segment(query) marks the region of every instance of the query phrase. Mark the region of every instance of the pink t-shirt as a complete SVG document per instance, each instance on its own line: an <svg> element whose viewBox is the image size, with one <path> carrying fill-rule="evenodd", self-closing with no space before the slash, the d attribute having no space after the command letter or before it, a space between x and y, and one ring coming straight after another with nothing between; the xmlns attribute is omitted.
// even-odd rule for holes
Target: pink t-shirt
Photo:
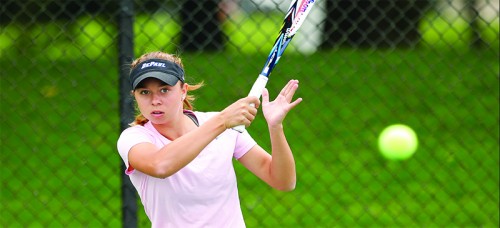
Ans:
<svg viewBox="0 0 500 228"><path fill-rule="evenodd" d="M152 177L134 169L129 165L128 158L129 150L138 143L149 142L161 148L171 142L163 136L149 122L142 126L134 126L123 131L117 143L119 153L127 168L126 172L129 176L140 197L146 213L154 227L245 227L239 201L236 177L232 161L233 157L239 159L253 147L256 143L246 131L242 133L229 129L225 131L209 144L204 149L193 161L173 175L164 179ZM193 112L201 125L216 113Z"/></svg>

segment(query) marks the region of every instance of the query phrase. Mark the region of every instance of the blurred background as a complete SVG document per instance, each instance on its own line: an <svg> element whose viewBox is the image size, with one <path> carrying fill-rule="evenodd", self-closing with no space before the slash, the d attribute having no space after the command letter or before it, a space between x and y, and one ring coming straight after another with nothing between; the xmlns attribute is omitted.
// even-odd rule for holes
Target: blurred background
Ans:
<svg viewBox="0 0 500 228"><path fill-rule="evenodd" d="M241 204L247 227L499 227L499 2L492 0L317 0L315 7L281 59L267 86L274 97L289 79L300 79L301 85L297 95L305 101L287 116L285 129L296 158L298 184L294 191L284 193L273 190L236 162ZM116 148L117 137L134 114L126 76L130 61L146 52L159 50L180 55L186 68L187 81L193 83L204 81L206 86L196 92L195 110L218 111L247 94L261 69L277 35L290 1L278 0L135 1L129 0L3 0L0 6L0 87L1 101L0 142L1 182L0 227L151 227L134 190L123 176L123 165ZM377 138L384 127L398 123L410 125L418 135L419 148L412 158L402 161L390 161L383 158L377 148ZM270 146L264 118L260 112L248 132L266 149Z"/></svg>

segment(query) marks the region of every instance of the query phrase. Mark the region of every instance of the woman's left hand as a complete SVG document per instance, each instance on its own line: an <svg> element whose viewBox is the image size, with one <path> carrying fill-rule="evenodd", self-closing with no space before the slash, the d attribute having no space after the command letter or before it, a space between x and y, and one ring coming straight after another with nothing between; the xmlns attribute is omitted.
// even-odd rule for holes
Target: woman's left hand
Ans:
<svg viewBox="0 0 500 228"><path fill-rule="evenodd" d="M292 102L293 97L299 85L298 86L299 80L290 80L281 91L274 101L269 102L269 93L267 89L264 89L262 95L262 107L264 116L269 126L269 127L280 126L282 123L288 112L301 102L303 98L299 98Z"/></svg>

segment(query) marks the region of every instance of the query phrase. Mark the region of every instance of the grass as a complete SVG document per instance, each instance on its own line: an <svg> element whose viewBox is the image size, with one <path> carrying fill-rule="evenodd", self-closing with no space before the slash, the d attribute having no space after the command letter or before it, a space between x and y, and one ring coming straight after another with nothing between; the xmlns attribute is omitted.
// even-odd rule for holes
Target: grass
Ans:
<svg viewBox="0 0 500 228"><path fill-rule="evenodd" d="M299 94L305 101L286 118L286 130L296 158L298 181L296 190L289 193L275 192L236 163L242 207L248 227L421 226L496 227L499 222L499 143L499 64L498 50L494 47L470 50L461 45L457 49L445 44L435 49L426 44L424 48L409 50L384 50L338 49L316 53L307 57L290 52L281 60L267 87L274 96L290 77L301 80ZM118 79L118 65L115 51L107 47L112 43L113 29L97 34L95 21L82 19L77 37L57 35L59 25L54 24L38 27L29 39L37 42L25 53L12 44L1 46L1 103L0 140L2 168L1 182L0 227L117 227L121 225L120 159L116 151L116 141L119 134ZM246 47L243 43L253 29L248 25L240 34L228 25L236 43L227 52L216 54L182 54L189 80L208 84L198 92L197 109L209 111L222 109L233 101L245 95L263 63L267 50L253 51L252 44L260 46L264 38L256 34ZM386 161L377 153L376 138L384 127L394 123L404 123L412 126L419 136L420 144L417 153L408 161L396 162ZM139 33L137 49L144 51L160 47L175 49L163 38L154 40L149 46L141 43L158 36L151 27L148 33ZM260 114L249 130L264 148L269 148L265 122ZM14 26L4 29L0 40L23 37L22 31ZM154 22L138 18L136 27L155 26ZM150 226L139 205L140 227ZM154 20L170 20L156 15ZM176 26L165 22L163 26ZM242 53L235 49L241 45Z"/></svg>
<svg viewBox="0 0 500 228"><path fill-rule="evenodd" d="M296 76L302 84L299 94L305 102L287 118L287 131L296 155L299 182L295 192L283 193L273 191L237 165L243 209L249 226L348 226L391 225L440 226L494 226L498 221L498 143L498 87L498 68L494 55L481 52L468 52L460 58L449 58L447 53L428 51L393 51L388 53L340 50L310 55L305 65L321 67L298 67L305 59L291 54L282 60L283 67L277 70L269 87L274 95L290 74ZM120 222L119 161L114 144L118 135L118 114L115 70L108 68L109 62L83 62L73 63L57 62L60 69L74 69L61 74L57 69L46 70L47 62L40 61L28 72L42 72L46 75L55 75L47 81L32 79L41 77L23 71L15 77L10 77L1 84L4 117L2 121L2 133L2 159L4 163L2 199L2 224L28 226L40 224L72 226L118 226ZM250 84L251 78L231 76L241 74L253 75L254 69L228 64L222 76L216 65L202 63L209 55L185 55L185 59L198 80L205 80L208 85L199 92L198 110L218 110L244 94L244 88ZM401 122L412 126L419 135L420 147L414 158L403 162L388 162L378 155L375 144L377 135L383 127L394 122ZM259 65L260 55L249 56L220 55L209 57L216 62L246 62ZM265 135L265 124L261 116L250 128L254 136ZM266 136L257 140L265 147L270 147ZM48 83L54 91L50 93L43 92ZM229 82L228 89L222 90L217 86ZM18 72L16 68L8 67L5 72ZM415 73L420 71L433 73L428 75ZM26 60L17 63L31 65ZM7 108L21 104L22 108ZM391 59L403 58L399 62Z"/></svg>

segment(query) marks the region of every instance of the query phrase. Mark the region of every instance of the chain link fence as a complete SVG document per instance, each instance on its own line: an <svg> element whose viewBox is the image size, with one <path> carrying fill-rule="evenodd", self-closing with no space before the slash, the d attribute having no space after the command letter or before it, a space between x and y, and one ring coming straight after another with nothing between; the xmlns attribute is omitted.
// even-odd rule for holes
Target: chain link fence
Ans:
<svg viewBox="0 0 500 228"><path fill-rule="evenodd" d="M248 227L366 227L379 226L404 227L498 227L499 220L499 3L492 0L380 0L370 1L319 0L272 75L268 85L271 95L275 95L288 79L297 78L302 82L298 95L305 100L286 118L286 132L295 154L298 182L295 191L283 193L273 190L236 162L242 210ZM159 50L180 54L185 64L188 82L205 82L206 86L196 92L195 109L205 111L218 111L246 94L261 68L277 34L289 2L281 0L136 1L96 0L69 1L57 0L25 1L5 0L0 4L1 124L1 182L0 227L146 227L151 226L134 191L123 174L122 162L116 150L116 139L132 116L131 100L124 80L130 60L146 52ZM377 137L385 126L401 122L412 127L418 135L419 148L412 158L402 161L391 161L383 158L377 150ZM260 112L249 131L264 148L270 147L263 116Z"/></svg>

